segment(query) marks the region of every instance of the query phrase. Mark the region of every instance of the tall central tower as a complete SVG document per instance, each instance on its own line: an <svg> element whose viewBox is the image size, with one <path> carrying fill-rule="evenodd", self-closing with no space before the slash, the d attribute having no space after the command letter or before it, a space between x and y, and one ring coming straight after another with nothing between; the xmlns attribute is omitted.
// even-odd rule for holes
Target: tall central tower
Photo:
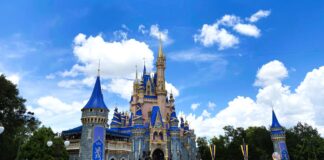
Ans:
<svg viewBox="0 0 324 160"><path fill-rule="evenodd" d="M108 117L108 113L109 111L104 102L102 93L101 89L100 78L98 75L97 77L94 88L91 96L88 102L82 109L82 118L81 116L82 128L81 140L80 151L80 158L83 160L101 160L105 159L105 142L106 132Z"/></svg>
<svg viewBox="0 0 324 160"><path fill-rule="evenodd" d="M157 83L156 90L157 100L158 106L165 106L166 101L166 97L167 93L165 86L165 77L166 59L162 49L162 43L160 39L160 43L158 52L158 56L156 64L157 72ZM162 109L162 113L164 117L165 115L165 107L164 107L160 109Z"/></svg>

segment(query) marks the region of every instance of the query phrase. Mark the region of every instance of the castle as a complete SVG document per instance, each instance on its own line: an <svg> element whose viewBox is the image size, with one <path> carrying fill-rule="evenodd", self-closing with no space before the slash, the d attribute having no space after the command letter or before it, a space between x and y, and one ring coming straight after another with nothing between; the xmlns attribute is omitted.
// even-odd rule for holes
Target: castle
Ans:
<svg viewBox="0 0 324 160"><path fill-rule="evenodd" d="M156 65L156 72L152 75L146 71L144 64L143 75L139 78L136 70L136 77L133 84L133 91L130 100L130 113L126 112L118 112L117 108L114 109L114 113L110 125L108 125L108 114L109 110L104 101L100 81L100 77L98 74L92 94L88 102L82 109L81 126L68 130L62 132L63 138L69 140L70 144L67 148L70 160L104 160L143 160L151 158L155 160L197 160L196 136L193 129L189 129L188 122L180 118L180 125L175 109L175 100L171 91L168 97L165 84L165 78L166 58L163 52L161 43L160 43Z"/></svg>

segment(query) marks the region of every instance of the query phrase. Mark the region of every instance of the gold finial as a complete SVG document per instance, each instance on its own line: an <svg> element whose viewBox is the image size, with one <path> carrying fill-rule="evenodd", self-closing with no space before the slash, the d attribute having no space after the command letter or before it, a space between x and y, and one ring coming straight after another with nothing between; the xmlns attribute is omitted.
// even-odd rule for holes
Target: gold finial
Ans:
<svg viewBox="0 0 324 160"><path fill-rule="evenodd" d="M135 77L137 81L138 77L138 74L137 65L137 63L135 67L136 67L136 77Z"/></svg>
<svg viewBox="0 0 324 160"><path fill-rule="evenodd" d="M97 75L100 76L100 60L99 58L98 68L97 73L98 71Z"/></svg>
<svg viewBox="0 0 324 160"><path fill-rule="evenodd" d="M163 57L162 44L161 32L160 34L159 32L159 44L158 57Z"/></svg>

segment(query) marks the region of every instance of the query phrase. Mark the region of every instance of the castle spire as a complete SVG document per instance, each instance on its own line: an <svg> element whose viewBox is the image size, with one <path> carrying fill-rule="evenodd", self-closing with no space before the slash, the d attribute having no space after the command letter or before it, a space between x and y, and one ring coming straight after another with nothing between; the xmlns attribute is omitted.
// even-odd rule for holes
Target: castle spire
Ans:
<svg viewBox="0 0 324 160"><path fill-rule="evenodd" d="M159 35L159 47L158 54L158 58L163 57L164 57L163 50L162 49L162 45L161 32Z"/></svg>
<svg viewBox="0 0 324 160"><path fill-rule="evenodd" d="M145 57L143 58L144 62L143 72L143 76L146 75L146 68L145 61Z"/></svg>
<svg viewBox="0 0 324 160"><path fill-rule="evenodd" d="M98 67L97 74L98 78L100 75L100 58L99 60Z"/></svg>
<svg viewBox="0 0 324 160"><path fill-rule="evenodd" d="M272 123L271 127L274 128L281 128L281 126L274 111L272 108Z"/></svg>
<svg viewBox="0 0 324 160"><path fill-rule="evenodd" d="M102 109L106 109L108 110L107 106L106 106L104 101L102 92L101 87L100 79L99 74L96 79L95 85L94 86L93 91L89 100L87 103L83 108L83 109L98 108Z"/></svg>
<svg viewBox="0 0 324 160"><path fill-rule="evenodd" d="M137 65L135 66L136 68L136 72L135 79L137 82L138 78L138 74Z"/></svg>

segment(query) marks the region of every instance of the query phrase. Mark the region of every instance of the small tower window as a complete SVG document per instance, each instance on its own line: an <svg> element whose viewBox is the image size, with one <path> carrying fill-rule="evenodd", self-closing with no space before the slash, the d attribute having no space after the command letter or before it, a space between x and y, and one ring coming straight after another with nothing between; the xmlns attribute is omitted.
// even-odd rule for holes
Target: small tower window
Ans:
<svg viewBox="0 0 324 160"><path fill-rule="evenodd" d="M155 131L153 135L153 140L157 140L156 139L158 135L157 131L156 133Z"/></svg>
<svg viewBox="0 0 324 160"><path fill-rule="evenodd" d="M94 110L90 109L90 113L91 112Z"/></svg>
<svg viewBox="0 0 324 160"><path fill-rule="evenodd" d="M159 134L160 140L163 140L163 133L161 131Z"/></svg>

